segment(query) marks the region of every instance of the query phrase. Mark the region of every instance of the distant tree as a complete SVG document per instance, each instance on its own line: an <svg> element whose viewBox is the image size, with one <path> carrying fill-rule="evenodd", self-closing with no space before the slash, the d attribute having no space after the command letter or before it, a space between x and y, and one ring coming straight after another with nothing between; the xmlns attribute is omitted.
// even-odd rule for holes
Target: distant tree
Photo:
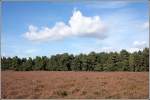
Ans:
<svg viewBox="0 0 150 100"><path fill-rule="evenodd" d="M130 54L125 50L121 50L120 53L120 63L121 61L123 65L122 66L124 71L129 71L129 56Z"/></svg>
<svg viewBox="0 0 150 100"><path fill-rule="evenodd" d="M17 70L19 66L20 68L21 64L21 59L16 56L12 58L12 65L10 69L15 70Z"/></svg>
<svg viewBox="0 0 150 100"><path fill-rule="evenodd" d="M80 56L75 56L75 57L72 64L72 70L78 71L82 70L82 62Z"/></svg>
<svg viewBox="0 0 150 100"><path fill-rule="evenodd" d="M143 65L141 66L145 67L142 69L145 71L149 71L149 48L145 48L143 51L142 56Z"/></svg>
<svg viewBox="0 0 150 100"><path fill-rule="evenodd" d="M28 60L23 59L26 60L22 63L22 67L21 70L25 71L29 71L33 70L34 63L33 62L32 58L30 56Z"/></svg>
<svg viewBox="0 0 150 100"><path fill-rule="evenodd" d="M89 66L88 69L88 71L93 71L97 63L96 64L97 60L97 57L95 52L91 52L88 56L88 58L87 62Z"/></svg>
<svg viewBox="0 0 150 100"><path fill-rule="evenodd" d="M45 56L44 55L41 59L41 70L49 70L47 69L48 63L48 58Z"/></svg>
<svg viewBox="0 0 150 100"><path fill-rule="evenodd" d="M121 67L117 65L117 62L119 62L119 57L117 52L113 53L114 52L111 52L108 60L108 66L107 71L117 71L118 69L118 67Z"/></svg>
<svg viewBox="0 0 150 100"><path fill-rule="evenodd" d="M36 64L33 66L33 70L42 70L43 68L42 67L43 65L42 58L38 56L37 55L33 62Z"/></svg>
<svg viewBox="0 0 150 100"><path fill-rule="evenodd" d="M26 71L39 70L58 71L135 71L133 72L139 71L137 72L144 71L149 71L149 48L144 48L146 49L140 50L137 52L129 53L129 52L125 50L121 50L118 54L118 52L112 52L108 53L104 52L98 53L92 52L88 54L80 54L75 56L71 54L70 56L68 53L66 53L53 55L49 58L45 56L39 57L38 55L36 58L32 59L31 57L27 58L18 58L17 56L13 57L1 57L1 69L3 70L7 70Z"/></svg>
<svg viewBox="0 0 150 100"><path fill-rule="evenodd" d="M97 57L97 61L99 65L98 66L102 68L100 68L101 70L99 71L107 71L109 69L107 68L109 65L108 66L109 54L104 52L100 52L102 53L99 53Z"/></svg>
<svg viewBox="0 0 150 100"><path fill-rule="evenodd" d="M47 69L50 71L60 71L62 70L58 67L60 66L59 61L58 61L60 57L58 53L56 56L51 56L51 57L48 62Z"/></svg>
<svg viewBox="0 0 150 100"><path fill-rule="evenodd" d="M71 60L72 60L71 56L68 55L68 53L63 53L65 54L62 54L59 61L60 61L60 64L61 70L67 71L71 71L72 70L71 67Z"/></svg>
<svg viewBox="0 0 150 100"><path fill-rule="evenodd" d="M3 57L1 59L1 69L4 70L9 70L11 68L12 64L12 60L9 56L9 58Z"/></svg>
<svg viewBox="0 0 150 100"><path fill-rule="evenodd" d="M135 73L135 66L136 68L135 61L135 55L133 54L132 53L129 57L129 63L130 71L134 71Z"/></svg>

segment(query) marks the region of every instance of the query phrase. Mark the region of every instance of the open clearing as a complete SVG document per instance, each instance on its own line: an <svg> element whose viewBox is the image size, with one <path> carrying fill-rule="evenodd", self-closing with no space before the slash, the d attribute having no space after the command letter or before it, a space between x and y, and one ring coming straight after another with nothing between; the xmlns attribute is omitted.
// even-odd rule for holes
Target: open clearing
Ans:
<svg viewBox="0 0 150 100"><path fill-rule="evenodd" d="M12 99L20 98L18 99L25 98L44 98L48 99L53 98L87 98L85 99L92 98L103 98L101 99L108 98L114 98L112 99L119 98L139 98L137 99L144 98L148 98L148 93L149 95L148 88L149 90L148 83L148 72L70 72L63 72L35 71L22 72L10 71L2 71L1 73L2 79L2 83L1 81L2 87L2 98L14 98Z"/></svg>

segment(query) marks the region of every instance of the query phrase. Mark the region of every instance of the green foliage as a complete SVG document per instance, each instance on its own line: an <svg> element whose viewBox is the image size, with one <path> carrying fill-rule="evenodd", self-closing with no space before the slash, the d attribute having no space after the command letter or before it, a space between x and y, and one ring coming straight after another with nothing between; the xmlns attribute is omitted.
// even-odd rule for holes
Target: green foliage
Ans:
<svg viewBox="0 0 150 100"><path fill-rule="evenodd" d="M35 65L34 64L32 60L33 59L29 57L29 59L22 64L23 70L28 71L32 70L34 68L31 68Z"/></svg>
<svg viewBox="0 0 150 100"><path fill-rule="evenodd" d="M135 71L133 72L140 71L149 71L149 48L146 48L142 51L141 51L130 53L125 50L121 50L118 54L118 52L113 52L107 53L103 52L99 53L92 52L87 55L83 54L80 54L75 56L71 54L70 56L68 53L54 55L49 58L45 56L41 57L37 56L36 58L18 58L17 56L10 58L12 57L1 57L1 66L2 70L7 70L26 71L38 70L57 71Z"/></svg>

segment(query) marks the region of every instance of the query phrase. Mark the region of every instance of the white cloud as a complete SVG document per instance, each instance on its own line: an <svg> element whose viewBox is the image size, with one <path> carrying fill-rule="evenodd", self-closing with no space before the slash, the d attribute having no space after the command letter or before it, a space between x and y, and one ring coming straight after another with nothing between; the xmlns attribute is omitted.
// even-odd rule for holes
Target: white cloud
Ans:
<svg viewBox="0 0 150 100"><path fill-rule="evenodd" d="M109 9L107 8L111 9L116 8L120 8L124 7L130 3L132 2L124 1L119 1L115 0L117 1L109 1L107 2L103 1L93 2L95 3L92 2L86 5L93 8L104 8ZM96 5L99 3L100 3L100 5Z"/></svg>
<svg viewBox="0 0 150 100"><path fill-rule="evenodd" d="M34 53L38 50L36 49L29 49L25 51L27 52L25 53L30 54Z"/></svg>
<svg viewBox="0 0 150 100"><path fill-rule="evenodd" d="M134 47L136 48L128 48L127 51L133 53L134 52L138 52L136 51L142 50L142 48L138 48Z"/></svg>
<svg viewBox="0 0 150 100"><path fill-rule="evenodd" d="M48 40L46 39L54 40L61 39L65 37L65 36L69 36L71 32L70 28L62 22L59 22L58 24L57 22L53 28L44 27L40 30L36 27L32 25L29 26L29 32L26 32L24 35L27 39L32 40Z"/></svg>
<svg viewBox="0 0 150 100"><path fill-rule="evenodd" d="M99 10L99 8L106 9L113 9L126 7L130 4L139 3L137 2L141 3L146 1L147 3L147 0L143 1L145 0L141 1L143 0L105 0L107 1L103 0L93 0L95 1L92 0L90 2L89 0L87 4L86 5L86 6L92 8L90 7L94 8L98 8Z"/></svg>
<svg viewBox="0 0 150 100"><path fill-rule="evenodd" d="M141 48L147 47L145 46L147 45L145 41L134 41L133 46L140 49Z"/></svg>
<svg viewBox="0 0 150 100"><path fill-rule="evenodd" d="M143 26L144 29L149 29L149 22L145 22Z"/></svg>
<svg viewBox="0 0 150 100"><path fill-rule="evenodd" d="M106 30L106 28L100 19L100 18L99 16L89 17L83 16L81 12L80 11L76 11L72 14L74 15L70 18L69 23L70 27L72 31L72 34L79 36L83 36L87 37L85 36L100 38L104 38L106 35L104 33Z"/></svg>
<svg viewBox="0 0 150 100"><path fill-rule="evenodd" d="M35 26L31 25L29 27L29 31L24 34L24 35L27 39L35 41L46 40L58 40L62 39L66 37L72 36L83 37L92 37L100 39L104 39L106 36L105 31L106 33L106 26L102 22L99 16L87 17L82 15L82 13L80 11L74 10L73 14L68 22L68 24L66 24L63 22L56 22L56 24L51 28L47 27L43 27L40 29Z"/></svg>

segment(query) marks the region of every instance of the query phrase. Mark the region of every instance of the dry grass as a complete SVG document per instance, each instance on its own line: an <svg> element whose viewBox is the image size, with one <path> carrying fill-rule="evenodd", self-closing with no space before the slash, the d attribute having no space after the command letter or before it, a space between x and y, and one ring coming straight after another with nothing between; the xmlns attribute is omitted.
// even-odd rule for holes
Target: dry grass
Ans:
<svg viewBox="0 0 150 100"><path fill-rule="evenodd" d="M2 98L11 98L15 99L20 98L18 99L25 98L35 98L33 99L40 98L46 99L53 98L87 98L85 99L92 98L108 99L110 98L114 99L123 98L130 98L130 99L134 98L138 99L142 98L143 99L148 98L148 72L58 72L38 71L21 72L9 71L3 71L2 74Z"/></svg>

